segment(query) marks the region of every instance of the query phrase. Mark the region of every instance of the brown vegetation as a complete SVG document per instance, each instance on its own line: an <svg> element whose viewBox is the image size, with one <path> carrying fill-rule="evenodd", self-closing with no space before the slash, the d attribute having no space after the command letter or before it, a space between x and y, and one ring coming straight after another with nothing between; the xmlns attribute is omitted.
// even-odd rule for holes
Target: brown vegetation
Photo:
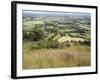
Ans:
<svg viewBox="0 0 100 80"><path fill-rule="evenodd" d="M91 58L90 60L90 47L86 46L81 46L82 45L78 46L75 46L67 47L63 49L44 49L34 50L30 50L24 49L23 52L23 69L27 69L42 68L52 68L67 67L73 67L86 66L90 66L91 63L90 62Z"/></svg>

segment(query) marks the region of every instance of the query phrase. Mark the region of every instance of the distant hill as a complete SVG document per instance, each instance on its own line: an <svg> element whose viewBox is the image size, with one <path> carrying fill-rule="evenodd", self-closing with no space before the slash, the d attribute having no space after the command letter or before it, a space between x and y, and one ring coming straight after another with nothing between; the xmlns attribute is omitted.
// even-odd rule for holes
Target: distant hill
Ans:
<svg viewBox="0 0 100 80"><path fill-rule="evenodd" d="M70 12L61 12L57 11L59 12L49 11L23 11L23 17L29 18L41 16L46 16L44 17L48 16L46 17L51 16L63 16L64 18L64 16L68 17L68 16L76 18L88 18L89 19L90 18L90 14L88 13L84 13Z"/></svg>
<svg viewBox="0 0 100 80"><path fill-rule="evenodd" d="M23 14L23 24L24 30L29 31L29 32L35 27L39 28L40 29L44 32L45 38L44 36L45 40L51 39L52 40L57 40L61 38L62 37L82 38L84 40L90 40L90 32L91 24L90 19L91 21L90 14L88 13L72 13L58 12L60 13L56 12L46 12L30 11L24 11Z"/></svg>

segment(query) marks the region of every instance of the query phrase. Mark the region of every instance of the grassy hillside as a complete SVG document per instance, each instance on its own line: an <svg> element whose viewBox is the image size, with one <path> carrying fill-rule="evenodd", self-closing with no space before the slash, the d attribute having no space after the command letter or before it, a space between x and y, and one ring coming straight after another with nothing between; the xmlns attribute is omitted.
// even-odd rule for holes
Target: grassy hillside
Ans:
<svg viewBox="0 0 100 80"><path fill-rule="evenodd" d="M29 47L25 47L23 57L23 69L32 69L36 68L34 69L41 68L49 68L64 67L75 67L80 66L78 67L85 66L90 66L91 64L90 59L91 61L90 56L90 48L86 46L82 46L76 45L78 46L73 46L62 49L48 49L34 50L30 50L26 49Z"/></svg>
<svg viewBox="0 0 100 80"><path fill-rule="evenodd" d="M22 60L23 65L23 69L49 68L66 67L75 67L86 66L90 66L91 64L90 60L91 52L90 54L91 48L90 42L91 44L91 29L90 16L79 14L76 15L76 13L70 15L70 13L63 13L63 15L57 14L58 15L47 13L45 14L41 12L41 14L37 13L36 14L34 13L26 15L24 13L23 20L23 62Z"/></svg>

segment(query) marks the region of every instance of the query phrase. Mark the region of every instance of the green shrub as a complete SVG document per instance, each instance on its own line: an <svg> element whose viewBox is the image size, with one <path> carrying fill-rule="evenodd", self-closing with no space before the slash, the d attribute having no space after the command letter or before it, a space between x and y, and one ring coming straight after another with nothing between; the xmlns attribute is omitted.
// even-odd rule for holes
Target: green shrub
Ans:
<svg viewBox="0 0 100 80"><path fill-rule="evenodd" d="M69 47L70 47L70 43L67 43L66 46Z"/></svg>
<svg viewBox="0 0 100 80"><path fill-rule="evenodd" d="M48 41L47 44L47 48L58 48L58 42L56 41Z"/></svg>
<svg viewBox="0 0 100 80"><path fill-rule="evenodd" d="M81 46L82 45L90 46L91 44L91 42L89 41L83 41L85 42L80 42Z"/></svg>
<svg viewBox="0 0 100 80"><path fill-rule="evenodd" d="M47 48L47 46L48 46L46 41L41 41L37 44L42 48Z"/></svg>
<svg viewBox="0 0 100 80"><path fill-rule="evenodd" d="M28 49L29 50L40 49L49 48L47 49L54 48L58 48L58 42L56 41L40 41L38 42L25 42L24 44L24 48Z"/></svg>
<svg viewBox="0 0 100 80"><path fill-rule="evenodd" d="M33 42L28 42L24 43L24 46L23 47L28 50L41 49L41 47L37 44L39 43Z"/></svg>

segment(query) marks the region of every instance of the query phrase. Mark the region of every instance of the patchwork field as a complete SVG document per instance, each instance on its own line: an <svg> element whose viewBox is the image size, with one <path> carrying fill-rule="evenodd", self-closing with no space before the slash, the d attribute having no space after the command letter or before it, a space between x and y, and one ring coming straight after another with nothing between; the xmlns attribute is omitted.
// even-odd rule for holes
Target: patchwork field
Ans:
<svg viewBox="0 0 100 80"><path fill-rule="evenodd" d="M48 68L71 67L90 66L91 64L91 42L91 14L87 13L66 12L45 11L35 11L23 10L23 23L22 21L23 29L23 49L22 68L25 69L31 69Z"/></svg>

